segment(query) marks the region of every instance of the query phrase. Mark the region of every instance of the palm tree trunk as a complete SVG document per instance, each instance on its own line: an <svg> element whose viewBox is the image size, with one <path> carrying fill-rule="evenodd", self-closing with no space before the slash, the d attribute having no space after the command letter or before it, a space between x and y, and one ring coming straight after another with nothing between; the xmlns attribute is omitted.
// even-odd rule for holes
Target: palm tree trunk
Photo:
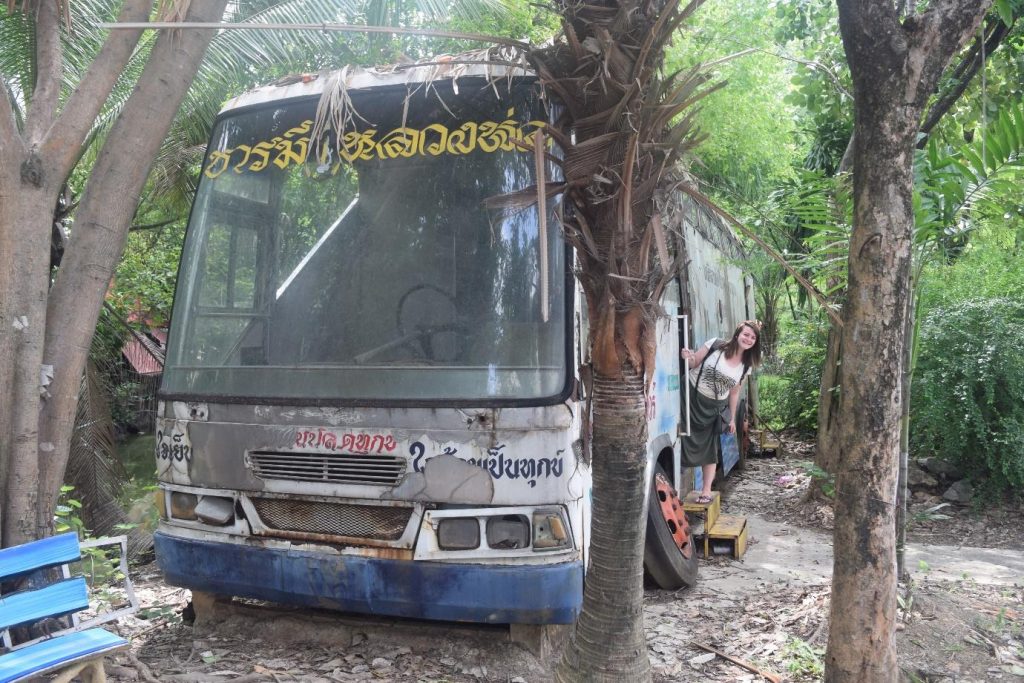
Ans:
<svg viewBox="0 0 1024 683"><path fill-rule="evenodd" d="M590 564L586 579L582 611L556 672L555 680L561 683L605 681L617 683L650 680L651 675L642 618L643 598L643 551L648 482L646 446L647 432L644 396L644 378L627 363L623 364L621 377L596 376L593 383L593 523L590 544Z"/></svg>

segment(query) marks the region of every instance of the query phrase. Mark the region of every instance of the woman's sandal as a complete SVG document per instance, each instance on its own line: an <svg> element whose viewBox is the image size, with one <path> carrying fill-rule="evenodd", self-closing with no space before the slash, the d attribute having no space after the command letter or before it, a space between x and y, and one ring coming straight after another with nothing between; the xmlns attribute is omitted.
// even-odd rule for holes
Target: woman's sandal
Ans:
<svg viewBox="0 0 1024 683"><path fill-rule="evenodd" d="M713 495L702 495L697 496L696 502L699 504L707 504L713 502Z"/></svg>

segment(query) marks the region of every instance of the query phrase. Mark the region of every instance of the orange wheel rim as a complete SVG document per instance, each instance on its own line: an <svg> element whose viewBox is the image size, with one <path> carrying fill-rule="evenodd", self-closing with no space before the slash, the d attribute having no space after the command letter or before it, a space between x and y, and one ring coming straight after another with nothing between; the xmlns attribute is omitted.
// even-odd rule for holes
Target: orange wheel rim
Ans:
<svg viewBox="0 0 1024 683"><path fill-rule="evenodd" d="M685 558L690 558L692 554L692 543L690 542L689 527L682 503L675 489L662 474L657 474L655 480L655 490L661 514L668 526L676 545Z"/></svg>

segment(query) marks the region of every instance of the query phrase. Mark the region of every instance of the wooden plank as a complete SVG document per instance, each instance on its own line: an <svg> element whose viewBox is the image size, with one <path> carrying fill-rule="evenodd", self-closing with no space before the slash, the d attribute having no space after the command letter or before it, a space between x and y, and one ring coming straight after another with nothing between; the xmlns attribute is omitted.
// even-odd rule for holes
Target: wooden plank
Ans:
<svg viewBox="0 0 1024 683"><path fill-rule="evenodd" d="M0 597L0 628L6 629L16 625L28 623L44 618L61 616L88 608L88 598L86 582L82 576L72 579L61 581L36 590L25 590Z"/></svg>
<svg viewBox="0 0 1024 683"><path fill-rule="evenodd" d="M742 516L732 515L721 515L718 519L716 524L708 530L708 534L711 538L720 539L733 539L737 538L744 532L746 525L746 518Z"/></svg>
<svg viewBox="0 0 1024 683"><path fill-rule="evenodd" d="M696 503L699 492L690 491L683 500L683 508L685 512L695 514L701 516L704 520L706 529L709 529L715 525L721 513L721 499L719 491L712 491L712 501L709 503Z"/></svg>
<svg viewBox="0 0 1024 683"><path fill-rule="evenodd" d="M746 549L748 528L745 524L740 536L735 540L734 555L734 559L740 559L744 554Z"/></svg>
<svg viewBox="0 0 1024 683"><path fill-rule="evenodd" d="M73 532L47 538L0 550L0 578L12 578L42 568L60 565L79 560L80 554L78 536Z"/></svg>
<svg viewBox="0 0 1024 683"><path fill-rule="evenodd" d="M19 681L29 677L60 669L79 661L100 656L127 646L128 641L102 629L92 629L83 631L57 636L0 656L0 682Z"/></svg>

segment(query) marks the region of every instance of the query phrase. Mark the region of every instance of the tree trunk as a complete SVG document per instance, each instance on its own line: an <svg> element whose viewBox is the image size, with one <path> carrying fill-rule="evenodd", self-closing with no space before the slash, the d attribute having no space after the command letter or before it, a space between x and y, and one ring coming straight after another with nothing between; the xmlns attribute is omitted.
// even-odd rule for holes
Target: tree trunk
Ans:
<svg viewBox="0 0 1024 683"><path fill-rule="evenodd" d="M54 366L53 399L45 403L39 419L40 439L56 445L53 456L44 460L40 469L40 529L49 527L50 513L58 498L68 457L81 379L89 349L89 345L110 280L121 257L136 207L150 168L215 32L211 30L186 30L179 35L161 34L135 89L112 128L98 156L75 218L75 232L88 234L90 239L71 244L50 295L45 352L46 362ZM210 0L192 4L184 21L211 22L221 18L228 0Z"/></svg>
<svg viewBox="0 0 1024 683"><path fill-rule="evenodd" d="M849 259L849 289L844 316L837 478L833 577L825 680L830 682L897 681L899 676L894 637L896 609L895 512L902 380L910 296L913 160L914 143L923 108L950 57L976 28L989 3L984 0L933 0L925 13L901 21L891 0L838 0L840 26L853 81L855 102L854 165L854 220Z"/></svg>
<svg viewBox="0 0 1024 683"><path fill-rule="evenodd" d="M9 99L0 99L0 363L0 491L0 546L17 544L48 533L66 465L80 379L100 306L119 258L148 169L201 60L213 31L186 31L159 37L140 81L109 134L89 183L56 285L50 290L50 249L53 209L99 112L133 52L141 31L113 31L62 110L58 98L62 76L58 3L40 3L35 14L37 79L22 130L18 129ZM193 3L186 20L209 21L222 17L227 0ZM125 0L118 17L121 21L145 20L153 6L151 0Z"/></svg>
<svg viewBox="0 0 1024 683"><path fill-rule="evenodd" d="M23 543L36 537L36 510L38 502L39 461L38 422L49 269L50 214L37 208L50 205L51 188L37 186L23 178L13 200L3 211L20 229L9 253L13 266L10 270L12 287L4 296L9 314L3 322L3 335L7 340L0 362L5 368L3 374L9 379L3 402L7 430L0 439L5 442L6 472L2 537L4 546ZM29 154L26 159L39 159Z"/></svg>
<svg viewBox="0 0 1024 683"><path fill-rule="evenodd" d="M646 448L647 430L644 395L644 378L625 362L621 377L595 376L593 383L593 520L590 543L590 565L587 572L582 611L556 673L555 680L561 682L614 682L650 681L651 675L642 618L643 598L643 552L648 483ZM610 658L610 647L616 652Z"/></svg>
<svg viewBox="0 0 1024 683"><path fill-rule="evenodd" d="M0 299L0 373L2 399L0 403L0 459L0 472L4 478L2 526L2 546L32 540L35 529L34 515L38 497L37 421L40 396L48 270L50 215L39 207L53 206L55 179L61 171L37 151L46 127L26 121L24 136L17 130L11 106L5 97L0 110L0 133L4 151L0 212L0 262L4 271ZM60 49L56 43L57 13L55 3L43 3L36 15L36 24L42 31L51 30L55 37L37 39L35 46L38 69L42 75L60 70ZM31 112L47 118L56 106L57 94L52 85L36 85Z"/></svg>
<svg viewBox="0 0 1024 683"><path fill-rule="evenodd" d="M907 111L900 122L874 120L859 107L854 159L854 222L849 261L850 295L847 303L842 342L840 421L836 429L839 463L836 486L833 576L827 673L828 681L896 681L898 672L894 639L896 582L894 560L894 511L899 440L900 393L910 268L912 149L919 112Z"/></svg>

